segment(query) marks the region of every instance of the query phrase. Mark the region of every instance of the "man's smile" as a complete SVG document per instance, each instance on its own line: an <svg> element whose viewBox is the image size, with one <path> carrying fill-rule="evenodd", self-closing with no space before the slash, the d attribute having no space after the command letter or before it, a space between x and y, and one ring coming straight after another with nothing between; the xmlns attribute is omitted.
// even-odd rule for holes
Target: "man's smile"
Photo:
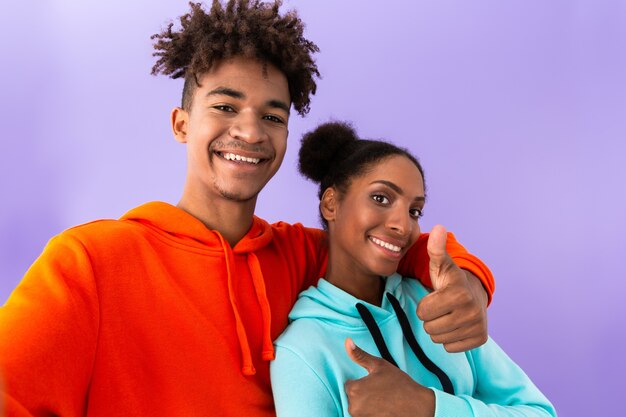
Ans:
<svg viewBox="0 0 626 417"><path fill-rule="evenodd" d="M230 153L222 153L218 152L218 155L222 156L224 159L232 161L237 161L255 164L257 164L262 160L259 158L254 158L243 156L238 154Z"/></svg>
<svg viewBox="0 0 626 417"><path fill-rule="evenodd" d="M261 154L258 152L250 153L252 152L245 152L237 151L239 152L225 151L213 151L214 154L225 161L243 164L258 165L269 161L273 158L269 155Z"/></svg>

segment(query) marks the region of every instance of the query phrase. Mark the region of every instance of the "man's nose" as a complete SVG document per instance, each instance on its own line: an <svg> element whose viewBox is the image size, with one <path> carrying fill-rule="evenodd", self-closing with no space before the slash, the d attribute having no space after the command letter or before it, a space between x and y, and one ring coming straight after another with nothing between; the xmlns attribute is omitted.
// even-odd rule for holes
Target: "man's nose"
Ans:
<svg viewBox="0 0 626 417"><path fill-rule="evenodd" d="M263 141L267 139L267 134L263 127L263 122L260 118L253 114L241 112L235 119L229 130L229 133L231 137L250 143L255 143Z"/></svg>

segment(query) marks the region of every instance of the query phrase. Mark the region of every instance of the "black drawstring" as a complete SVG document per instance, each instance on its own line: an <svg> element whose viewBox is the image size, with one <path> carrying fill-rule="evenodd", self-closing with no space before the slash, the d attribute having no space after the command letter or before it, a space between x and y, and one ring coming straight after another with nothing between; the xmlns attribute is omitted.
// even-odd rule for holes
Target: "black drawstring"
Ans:
<svg viewBox="0 0 626 417"><path fill-rule="evenodd" d="M427 357L416 339L411 327L408 319L405 313L402 309L398 301L391 293L387 293L387 296L397 316L401 326L403 334L413 352L426 369L436 375L440 382L444 391L447 393L454 395L454 388L450 379L445 372Z"/></svg>
<svg viewBox="0 0 626 417"><path fill-rule="evenodd" d="M437 376L445 392L454 395L454 388L450 379L445 372L429 359L421 348L413 333L411 326L406 315L402 309L398 300L390 293L386 294L399 320L403 334L413 352L425 368ZM398 368L398 366L389 351L378 326L370 311L361 303L357 303L356 307L360 315L367 327L382 357Z"/></svg>
<svg viewBox="0 0 626 417"><path fill-rule="evenodd" d="M383 337L378 326L377 325L375 320L370 311L361 303L357 303L356 307L369 330L380 353L383 358L398 368L397 364L391 355L387 347Z"/></svg>

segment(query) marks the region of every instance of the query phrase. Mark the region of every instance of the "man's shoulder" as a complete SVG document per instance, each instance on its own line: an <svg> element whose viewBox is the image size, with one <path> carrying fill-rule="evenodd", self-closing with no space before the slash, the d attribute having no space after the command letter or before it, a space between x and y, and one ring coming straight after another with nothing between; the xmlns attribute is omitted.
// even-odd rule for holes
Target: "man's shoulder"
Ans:
<svg viewBox="0 0 626 417"><path fill-rule="evenodd" d="M133 235L141 234L141 227L135 222L126 220L106 219L99 219L71 227L62 232L53 238L51 242L71 244L80 244L85 247L102 246L108 246L113 243L117 245L123 245L132 240Z"/></svg>
<svg viewBox="0 0 626 417"><path fill-rule="evenodd" d="M306 239L318 241L325 240L326 233L322 230L317 228L307 227L298 222L293 224L283 221L280 221L270 224L274 238L283 239Z"/></svg>

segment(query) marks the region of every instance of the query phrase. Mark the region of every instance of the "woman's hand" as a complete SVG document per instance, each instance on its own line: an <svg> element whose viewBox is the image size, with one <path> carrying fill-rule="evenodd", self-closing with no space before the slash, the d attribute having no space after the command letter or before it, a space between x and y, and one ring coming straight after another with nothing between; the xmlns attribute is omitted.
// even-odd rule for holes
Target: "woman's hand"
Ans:
<svg viewBox="0 0 626 417"><path fill-rule="evenodd" d="M344 343L350 359L367 370L368 375L360 379L347 381L344 386L348 399L349 406L348 411L354 417L383 416L433 417L435 409L435 396L433 391L416 382L407 374L385 360L371 355L356 346L349 337Z"/></svg>

